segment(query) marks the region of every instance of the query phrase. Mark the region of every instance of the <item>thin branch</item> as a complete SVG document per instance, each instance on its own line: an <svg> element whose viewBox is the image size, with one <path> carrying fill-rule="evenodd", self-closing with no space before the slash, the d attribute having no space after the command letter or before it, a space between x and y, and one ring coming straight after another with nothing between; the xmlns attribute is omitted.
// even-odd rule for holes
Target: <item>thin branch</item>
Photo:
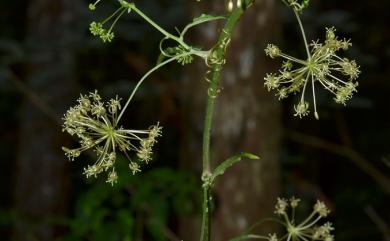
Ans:
<svg viewBox="0 0 390 241"><path fill-rule="evenodd" d="M58 119L58 114L36 93L27 86L16 74L11 71L7 71L8 76L10 79L15 85L18 90L25 95L28 100L33 104L44 114L54 122L58 124L61 124L61 122L59 118Z"/></svg>
<svg viewBox="0 0 390 241"><path fill-rule="evenodd" d="M366 206L364 210L366 213L375 224L382 233L384 237L384 240L389 241L390 241L390 229L388 225L378 214L374 209L372 206Z"/></svg>
<svg viewBox="0 0 390 241"><path fill-rule="evenodd" d="M288 134L288 138L293 141L299 143L317 148L339 155L347 158L353 163L361 170L371 177L372 179L376 181L383 190L390 196L390 178L384 174L356 151L354 149L341 145L313 136L294 131L290 131Z"/></svg>
<svg viewBox="0 0 390 241"><path fill-rule="evenodd" d="M382 158L383 163L388 167L390 168L390 160L386 158Z"/></svg>
<svg viewBox="0 0 390 241"><path fill-rule="evenodd" d="M168 228L169 227L164 226L163 229L163 233L166 237L167 238L171 241L181 241L183 240L179 239L178 235L177 237L176 235L173 231Z"/></svg>

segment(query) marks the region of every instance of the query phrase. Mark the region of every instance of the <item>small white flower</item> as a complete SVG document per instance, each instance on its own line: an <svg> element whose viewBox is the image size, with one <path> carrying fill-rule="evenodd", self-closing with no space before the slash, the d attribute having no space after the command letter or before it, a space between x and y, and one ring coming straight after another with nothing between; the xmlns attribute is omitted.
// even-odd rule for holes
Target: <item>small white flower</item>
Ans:
<svg viewBox="0 0 390 241"><path fill-rule="evenodd" d="M314 206L314 211L318 213L321 217L326 217L330 212L324 203L318 200L316 204Z"/></svg>
<svg viewBox="0 0 390 241"><path fill-rule="evenodd" d="M303 115L304 116L308 115L309 111L309 109L308 111L309 106L308 102L306 102L302 100L295 106L294 105L295 112L294 116L299 116L301 119Z"/></svg>
<svg viewBox="0 0 390 241"><path fill-rule="evenodd" d="M277 201L276 205L275 206L275 213L279 215L281 215L286 214L286 210L288 206L288 204L287 200L282 198L278 198Z"/></svg>
<svg viewBox="0 0 390 241"><path fill-rule="evenodd" d="M278 241L277 235L274 233L273 234L269 234L269 239L267 240L272 241Z"/></svg>
<svg viewBox="0 0 390 241"><path fill-rule="evenodd" d="M292 208L296 208L298 205L300 201L300 199L293 197L291 198L290 199L290 205Z"/></svg>
<svg viewBox="0 0 390 241"><path fill-rule="evenodd" d="M265 50L266 55L267 55L272 58L279 57L282 52L281 51L277 46L272 44L268 44Z"/></svg>

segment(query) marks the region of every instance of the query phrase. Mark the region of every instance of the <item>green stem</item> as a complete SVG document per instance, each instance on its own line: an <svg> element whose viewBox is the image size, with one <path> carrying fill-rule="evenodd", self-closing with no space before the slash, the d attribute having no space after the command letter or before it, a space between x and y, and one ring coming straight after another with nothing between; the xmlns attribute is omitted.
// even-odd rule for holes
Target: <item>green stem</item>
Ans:
<svg viewBox="0 0 390 241"><path fill-rule="evenodd" d="M122 10L123 10L123 7L121 7L118 9L103 21L102 20L102 25L103 25L116 15L118 13Z"/></svg>
<svg viewBox="0 0 390 241"><path fill-rule="evenodd" d="M309 46L307 41L305 32L300 18L299 13L295 10L294 9L294 13L297 19L300 29L304 42L308 58L309 59L311 59L311 55L309 50Z"/></svg>
<svg viewBox="0 0 390 241"><path fill-rule="evenodd" d="M168 38L169 38L177 42L181 45L187 49L191 49L183 40L171 34L162 28L156 23L147 16L139 9L134 5L136 4L132 4L131 7L132 11L133 10L145 20L155 28Z"/></svg>
<svg viewBox="0 0 390 241"><path fill-rule="evenodd" d="M115 126L118 123L133 97L144 80L155 71L167 64L180 58L185 56L195 54L192 52L186 52L186 53L174 56L175 57L170 58L163 62L157 65L148 71L139 81L133 90L125 105L124 106L117 119L117 123L114 123Z"/></svg>
<svg viewBox="0 0 390 241"><path fill-rule="evenodd" d="M108 31L109 32L111 32L113 28L116 24L117 22L120 18L126 11L126 9L123 9L118 15L113 22L111 26Z"/></svg>
<svg viewBox="0 0 390 241"><path fill-rule="evenodd" d="M222 68L225 62L226 49L231 37L232 32L238 21L244 12L244 10L252 4L254 0L246 0L240 8L235 8L230 14L220 35L217 43L210 54L211 58L209 62L211 69L212 77L209 83L208 94L207 100L203 134L203 170L202 177L204 178L203 195L203 204L202 221L200 241L210 241L210 210L211 190L211 186L208 182L207 177L211 175L210 154L210 141L212 122L216 96L218 91Z"/></svg>
<svg viewBox="0 0 390 241"><path fill-rule="evenodd" d="M204 188L203 186L203 195L202 214L202 223L200 240L203 241L209 241L210 239L210 211L211 213L210 206L210 201L211 195L210 191L211 191L209 186L205 186Z"/></svg>
<svg viewBox="0 0 390 241"><path fill-rule="evenodd" d="M257 239L261 239L268 240L271 238L269 237L260 235L250 234L246 234L230 240L231 241L239 241L244 240Z"/></svg>

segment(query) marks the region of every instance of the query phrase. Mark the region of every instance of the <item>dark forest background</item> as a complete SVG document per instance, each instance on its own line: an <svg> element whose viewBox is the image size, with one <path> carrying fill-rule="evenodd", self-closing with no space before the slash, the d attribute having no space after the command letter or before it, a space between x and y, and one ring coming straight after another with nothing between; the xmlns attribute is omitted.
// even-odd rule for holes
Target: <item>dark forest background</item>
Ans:
<svg viewBox="0 0 390 241"><path fill-rule="evenodd" d="M119 183L113 188L101 178L88 180L82 175L82 168L91 161L88 155L70 163L61 152L61 145L72 145L73 140L61 131L61 117L79 95L98 89L106 99L118 94L125 99L136 82L157 61L160 34L134 14L124 17L115 28L116 37L112 43L106 44L88 34L90 21L102 19L114 10L117 1L104 1L94 13L87 10L88 2L80 0L1 0L0 6L0 240L30 241L75 240L111 241L172 240L197 240L199 234L201 133L203 121L206 83L204 79L205 68L200 61L184 67L173 64L154 74L141 88L123 120L123 125L132 128L145 128L159 120L164 129L164 135L159 141L153 162L139 175L133 176L129 173L125 159L119 161ZM214 192L213 241L227 240L258 220L273 215L273 206L278 196L297 196L303 200L301 213L307 213L316 197L322 200L333 210L330 219L335 225L336 241L390 241L390 60L389 1L313 0L303 19L309 39L323 38L325 27L335 26L341 36L352 39L353 45L347 56L356 60L362 66L358 92L346 107L334 103L326 91L318 91L319 122L310 116L302 119L293 116L294 97L280 103L274 95L264 90L263 79L265 73L275 70L277 62L264 57L263 49L269 41L298 56L305 53L293 14L277 0L258 0L255 6L243 18L232 40L215 117L213 137L213 163L218 162L242 150L259 154L261 161L244 161L228 171L218 182ZM187 0L138 0L136 5L172 33L202 12L213 14L223 13L226 3L221 0L205 0L200 3ZM219 24L207 24L190 33L191 43L210 48L220 28ZM271 232L276 227L266 226L258 231Z"/></svg>

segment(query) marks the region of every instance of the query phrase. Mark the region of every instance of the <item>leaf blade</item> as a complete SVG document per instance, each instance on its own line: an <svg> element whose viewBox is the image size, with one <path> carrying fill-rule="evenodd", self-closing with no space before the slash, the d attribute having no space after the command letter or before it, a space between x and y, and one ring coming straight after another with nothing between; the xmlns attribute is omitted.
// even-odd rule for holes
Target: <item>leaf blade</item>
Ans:
<svg viewBox="0 0 390 241"><path fill-rule="evenodd" d="M225 17L223 16L217 16L205 14L203 14L197 17L193 18L192 22L187 25L183 30L181 34L181 37L183 37L188 30L193 27L200 24L207 22L216 20L225 19Z"/></svg>
<svg viewBox="0 0 390 241"><path fill-rule="evenodd" d="M217 166L214 170L210 178L211 182L214 182L217 177L224 174L224 173L228 168L232 166L238 162L242 160L242 158L246 158L248 159L255 160L260 159L257 155L251 154L253 153L242 152L227 159Z"/></svg>

